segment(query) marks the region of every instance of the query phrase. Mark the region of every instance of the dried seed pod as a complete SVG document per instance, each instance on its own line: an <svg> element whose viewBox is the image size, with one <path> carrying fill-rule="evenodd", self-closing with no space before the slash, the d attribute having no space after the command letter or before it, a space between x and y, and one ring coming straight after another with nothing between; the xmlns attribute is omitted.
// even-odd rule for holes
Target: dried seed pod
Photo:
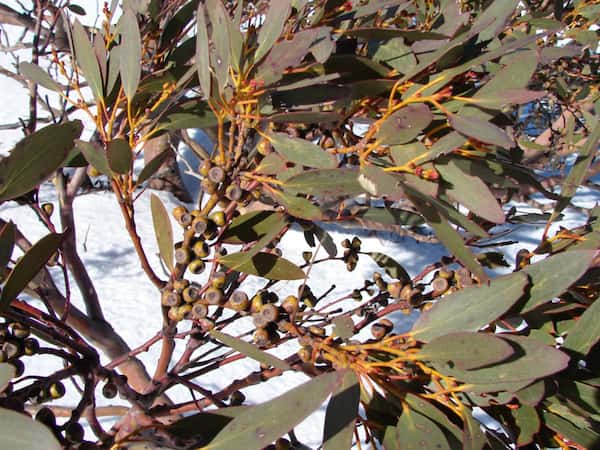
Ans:
<svg viewBox="0 0 600 450"><path fill-rule="evenodd" d="M351 272L355 270L357 265L356 261L349 261L346 263L346 267L349 272Z"/></svg>
<svg viewBox="0 0 600 450"><path fill-rule="evenodd" d="M24 354L27 356L31 356L35 354L39 351L40 346L38 340L34 338L27 338L23 340Z"/></svg>
<svg viewBox="0 0 600 450"><path fill-rule="evenodd" d="M21 339L27 338L30 334L30 327L24 324L18 322L14 322L11 327L12 331L12 333L16 338Z"/></svg>
<svg viewBox="0 0 600 450"><path fill-rule="evenodd" d="M270 322L263 316L259 313L261 312L257 312L252 314L253 323L256 328L264 328L268 326Z"/></svg>
<svg viewBox="0 0 600 450"><path fill-rule="evenodd" d="M201 187L204 192L210 195L216 192L218 187L214 182L207 178L203 178L201 182Z"/></svg>
<svg viewBox="0 0 600 450"><path fill-rule="evenodd" d="M266 139L261 139L258 143L256 148L258 153L264 156L265 156L272 152L273 150L271 143Z"/></svg>
<svg viewBox="0 0 600 450"><path fill-rule="evenodd" d="M345 248L349 249L351 247L351 243L349 239L344 239L341 244L342 247Z"/></svg>
<svg viewBox="0 0 600 450"><path fill-rule="evenodd" d="M208 308L205 304L199 303L195 303L192 307L191 313L193 320L197 320L205 318L208 314Z"/></svg>
<svg viewBox="0 0 600 450"><path fill-rule="evenodd" d="M466 268L462 267L455 271L455 279L461 289L462 288L467 287L472 285L473 283L470 272Z"/></svg>
<svg viewBox="0 0 600 450"><path fill-rule="evenodd" d="M407 283L407 284L403 286L401 290L399 295L399 299L405 302L409 302L411 298L413 288L412 287L411 283Z"/></svg>
<svg viewBox="0 0 600 450"><path fill-rule="evenodd" d="M434 296L438 296L444 293L448 289L449 285L449 284L447 279L440 276L439 276L435 278L434 278L431 283L432 293Z"/></svg>
<svg viewBox="0 0 600 450"><path fill-rule="evenodd" d="M161 297L161 302L163 306L168 307L172 307L177 306L181 303L181 299L180 295L175 292L167 290L164 290Z"/></svg>
<svg viewBox="0 0 600 450"><path fill-rule="evenodd" d="M215 238L218 234L218 228L216 224L212 220L208 220L207 224L207 228L202 235L202 237L206 240L211 240Z"/></svg>
<svg viewBox="0 0 600 450"><path fill-rule="evenodd" d="M235 184L232 184L227 187L225 191L225 195L229 200L237 202L238 201L242 198L243 194L243 190L242 189L239 185Z"/></svg>
<svg viewBox="0 0 600 450"><path fill-rule="evenodd" d="M218 271L213 274L210 281L211 281L211 286L215 288L222 289L224 286L226 281L226 277L227 277L226 273L221 271Z"/></svg>
<svg viewBox="0 0 600 450"><path fill-rule="evenodd" d="M69 422L65 428L65 439L69 442L74 444L81 443L84 438L84 430L81 424L77 422Z"/></svg>
<svg viewBox="0 0 600 450"><path fill-rule="evenodd" d="M290 321L285 319L284 319L277 321L277 328L280 332L284 333L288 333L294 331L294 327Z"/></svg>
<svg viewBox="0 0 600 450"><path fill-rule="evenodd" d="M181 294L185 288L189 286L189 280L185 279L178 279L180 280L175 280L173 283L173 288L177 293Z"/></svg>
<svg viewBox="0 0 600 450"><path fill-rule="evenodd" d="M181 320L191 320L193 319L192 312L192 305L190 304L184 304L179 307L179 309L178 313L181 318Z"/></svg>
<svg viewBox="0 0 600 450"><path fill-rule="evenodd" d="M293 295L288 295L283 301L281 305L282 309L286 311L289 315L293 315L294 314L298 311L299 307L299 301L297 297Z"/></svg>
<svg viewBox="0 0 600 450"><path fill-rule="evenodd" d="M229 299L229 304L232 309L239 312L241 311L245 311L250 307L250 302L246 293L240 290L235 290L231 295Z"/></svg>
<svg viewBox="0 0 600 450"><path fill-rule="evenodd" d="M174 218L178 221L179 221L179 219L183 214L188 213L188 209L183 206L177 206L172 210L172 214Z"/></svg>
<svg viewBox="0 0 600 450"><path fill-rule="evenodd" d="M53 412L50 408L46 407L41 407L43 408L39 409L35 416L35 420L51 428L56 428L56 418Z"/></svg>
<svg viewBox="0 0 600 450"><path fill-rule="evenodd" d="M207 289L204 295L204 298L207 304L212 305L220 305L224 299L224 295L222 290L214 287L210 287L212 288Z"/></svg>
<svg viewBox="0 0 600 450"><path fill-rule="evenodd" d="M191 257L189 249L181 247L176 249L175 248L174 257L174 258L177 264L186 265L190 262Z"/></svg>
<svg viewBox="0 0 600 450"><path fill-rule="evenodd" d="M54 209L54 205L51 203L43 203L41 206L41 208L45 215L49 218L52 216Z"/></svg>
<svg viewBox="0 0 600 450"><path fill-rule="evenodd" d="M446 268L441 268L438 273L438 276L445 279L450 280L454 277L454 271Z"/></svg>
<svg viewBox="0 0 600 450"><path fill-rule="evenodd" d="M201 288L200 286L196 284L192 284L184 289L182 295L184 302L189 303L194 303L200 299L201 295Z"/></svg>
<svg viewBox="0 0 600 450"><path fill-rule="evenodd" d="M187 269L193 274L200 274L204 271L206 266L204 262L200 259L193 259L188 265Z"/></svg>
<svg viewBox="0 0 600 450"><path fill-rule="evenodd" d="M8 360L15 359L21 357L24 353L24 347L21 341L15 339L11 339L5 341L2 345L2 349L5 353Z"/></svg>
<svg viewBox="0 0 600 450"><path fill-rule="evenodd" d="M250 310L253 313L258 313L262 308L265 303L265 294L263 291L259 291L258 293L254 295L251 301Z"/></svg>
<svg viewBox="0 0 600 450"><path fill-rule="evenodd" d="M257 328L254 333L253 336L253 342L260 347L263 347L269 345L271 340L270 341L270 336L268 331L264 328Z"/></svg>
<svg viewBox="0 0 600 450"><path fill-rule="evenodd" d="M387 333L387 328L379 323L376 323L372 325L371 329L371 333L373 337L377 340L379 340L383 338Z"/></svg>
<svg viewBox="0 0 600 450"><path fill-rule="evenodd" d="M268 304L263 305L259 312L260 315L268 322L274 322L278 319L279 315L279 311L278 307L270 303Z"/></svg>
<svg viewBox="0 0 600 450"><path fill-rule="evenodd" d="M351 295L352 299L358 301L362 300L362 295L360 290L358 289L354 289Z"/></svg>
<svg viewBox="0 0 600 450"><path fill-rule="evenodd" d="M170 307L167 313L168 318L173 321L178 322L182 320L183 318L181 314L178 306L174 306Z"/></svg>
<svg viewBox="0 0 600 450"><path fill-rule="evenodd" d="M21 360L17 359L13 359L8 363L13 366L14 370L14 377L17 378L21 377L24 373L25 369L25 365L24 364Z"/></svg>
<svg viewBox="0 0 600 450"><path fill-rule="evenodd" d="M356 237L353 237L351 244L351 248L356 251L360 251L362 243L360 239L359 238L355 236Z"/></svg>
<svg viewBox="0 0 600 450"><path fill-rule="evenodd" d="M245 400L246 400L246 397L241 391L237 390L230 395L229 400L229 405L232 406L237 406L242 405Z"/></svg>
<svg viewBox="0 0 600 450"><path fill-rule="evenodd" d="M221 183L225 178L225 171L222 167L218 166L213 166L215 167L211 167L208 171L207 178L211 181L216 184Z"/></svg>
<svg viewBox="0 0 600 450"><path fill-rule="evenodd" d="M207 230L208 226L208 218L204 216L198 216L193 219L193 220L191 224L191 228L196 235L201 235Z"/></svg>

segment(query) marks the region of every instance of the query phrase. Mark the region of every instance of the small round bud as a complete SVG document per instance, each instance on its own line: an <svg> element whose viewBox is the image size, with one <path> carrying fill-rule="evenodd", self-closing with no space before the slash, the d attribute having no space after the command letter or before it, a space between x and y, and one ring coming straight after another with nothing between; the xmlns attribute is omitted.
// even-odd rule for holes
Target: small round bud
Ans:
<svg viewBox="0 0 600 450"><path fill-rule="evenodd" d="M235 290L231 295L229 299L229 304L231 308L236 311L245 311L250 307L250 302L246 293L240 290Z"/></svg>
<svg viewBox="0 0 600 450"><path fill-rule="evenodd" d="M217 211L213 213L212 213L210 217L210 218L217 226L221 227L225 225L226 221L226 217L224 212L222 211Z"/></svg>
<svg viewBox="0 0 600 450"><path fill-rule="evenodd" d="M209 160L204 160L199 167L198 171L200 175L201 175L205 177L207 176L212 166L212 162Z"/></svg>
<svg viewBox="0 0 600 450"><path fill-rule="evenodd" d="M181 294L185 288L189 286L189 280L185 279L178 279L180 280L175 280L173 283L173 289L179 294Z"/></svg>
<svg viewBox="0 0 600 450"><path fill-rule="evenodd" d="M299 349L297 353L299 357L302 362L307 363L311 361L312 359L312 347L308 346L303 346L303 347Z"/></svg>
<svg viewBox="0 0 600 450"><path fill-rule="evenodd" d="M431 283L432 293L435 297L441 295L446 292L449 286L448 280L445 278L441 278L443 277L439 276L435 278L434 278Z"/></svg>
<svg viewBox="0 0 600 450"><path fill-rule="evenodd" d="M207 178L211 181L216 184L221 183L225 178L225 172L223 168L218 166L214 166L208 171Z"/></svg>
<svg viewBox="0 0 600 450"><path fill-rule="evenodd" d="M233 185L230 185L226 188L225 195L229 200L238 202L242 197L243 195L243 191L240 186L236 184L231 184Z"/></svg>
<svg viewBox="0 0 600 450"><path fill-rule="evenodd" d="M290 295L285 298L282 303L281 306L289 315L293 315L294 314L298 311L299 305L299 301L297 297L293 295Z"/></svg>
<svg viewBox="0 0 600 450"><path fill-rule="evenodd" d="M116 384L110 381L107 381L102 388L102 394L105 398L110 399L114 398L118 394L118 390Z"/></svg>
<svg viewBox="0 0 600 450"><path fill-rule="evenodd" d="M319 326L315 325L311 325L308 330L310 334L311 334L318 337L324 337L326 334L326 330L323 328Z"/></svg>
<svg viewBox="0 0 600 450"><path fill-rule="evenodd" d="M194 303L200 299L201 295L201 288L197 284L193 284L184 289L184 290L182 294L184 302L187 303Z"/></svg>
<svg viewBox="0 0 600 450"><path fill-rule="evenodd" d="M51 203L43 203L41 206L41 208L45 215L49 218L52 216L54 209L54 205Z"/></svg>
<svg viewBox="0 0 600 450"><path fill-rule="evenodd" d="M181 297L176 292L168 291L170 290L165 290L162 295L161 300L162 305L166 307L172 307L177 306L179 305L181 301Z"/></svg>
<svg viewBox="0 0 600 450"><path fill-rule="evenodd" d="M192 251L197 258L203 258L207 257L210 253L210 249L208 245L205 241L201 240L197 240L192 247Z"/></svg>
<svg viewBox="0 0 600 450"><path fill-rule="evenodd" d="M270 339L269 332L264 328L257 328L254 333L253 336L253 342L260 347L262 347L266 346L270 344Z"/></svg>
<svg viewBox="0 0 600 450"><path fill-rule="evenodd" d="M204 332L208 332L214 329L215 325L214 321L210 319L206 318L202 318L198 320L198 324L202 331Z"/></svg>
<svg viewBox="0 0 600 450"><path fill-rule="evenodd" d="M174 253L174 258L177 264L186 265L189 263L191 258L190 251L186 248L180 247L182 248L177 248Z"/></svg>
<svg viewBox="0 0 600 450"><path fill-rule="evenodd" d="M279 312L278 307L272 304L266 304L260 309L259 314L268 322L274 322L278 319L279 315Z"/></svg>
<svg viewBox="0 0 600 450"><path fill-rule="evenodd" d="M224 287L226 279L226 273L221 271L219 271L214 273L210 281L211 281L211 286L215 288L221 289Z"/></svg>
<svg viewBox="0 0 600 450"><path fill-rule="evenodd" d="M202 260L198 259L194 259L189 263L187 268L192 274L196 274L196 275L200 274L204 271L206 266L204 262Z"/></svg>
<svg viewBox="0 0 600 450"><path fill-rule="evenodd" d="M65 392L65 388L63 383L59 381L56 381L49 386L47 390L49 396L53 399L58 399L64 396Z"/></svg>
<svg viewBox="0 0 600 450"><path fill-rule="evenodd" d="M24 354L28 356L31 356L35 354L39 351L40 346L38 340L34 338L26 338L23 342L24 350Z"/></svg>
<svg viewBox="0 0 600 450"><path fill-rule="evenodd" d="M208 307L205 305L201 303L195 303L192 307L191 313L193 320L197 320L205 318L208 314Z"/></svg>
<svg viewBox="0 0 600 450"><path fill-rule="evenodd" d="M208 219L203 216L199 216L194 218L191 224L191 228L194 232L195 234L200 235L201 235L207 230L208 226Z"/></svg>
<svg viewBox="0 0 600 450"><path fill-rule="evenodd" d="M222 290L214 287L208 288L204 295L204 298L207 304L212 305L219 305L223 302L224 295Z"/></svg>
<svg viewBox="0 0 600 450"><path fill-rule="evenodd" d="M257 145L257 149L258 153L264 156L265 156L272 152L273 150L271 143L266 139L261 139Z"/></svg>
<svg viewBox="0 0 600 450"><path fill-rule="evenodd" d="M242 405L245 400L246 400L246 397L241 391L237 390L230 395L229 400L229 405L232 406L237 406Z"/></svg>

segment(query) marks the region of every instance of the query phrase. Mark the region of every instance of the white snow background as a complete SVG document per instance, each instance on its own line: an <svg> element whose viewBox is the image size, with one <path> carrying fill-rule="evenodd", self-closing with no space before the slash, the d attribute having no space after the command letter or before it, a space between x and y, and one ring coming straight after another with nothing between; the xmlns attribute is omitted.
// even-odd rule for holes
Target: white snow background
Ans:
<svg viewBox="0 0 600 450"><path fill-rule="evenodd" d="M77 234L77 248L95 284L106 318L133 349L157 334L161 327L160 300L158 293L143 272L126 230L114 195L107 191L94 191L77 196L74 205ZM440 245L417 243L413 239L389 233L360 230L350 233L336 226L324 225L338 245L345 238L357 235L361 238L363 251L382 252L394 258L413 276L448 252ZM312 269L308 282L317 296L336 285L328 299L338 298L363 285L363 280L372 278L373 272L382 270L369 258L362 256L354 272L347 272L344 263L338 261L316 266ZM0 75L0 90L2 97L0 108L0 125L17 122L19 118L28 119L28 91L16 82ZM243 390L249 404L261 403L285 392L309 378L302 373L287 372L282 376ZM138 231L153 268L161 272L149 205L150 191L145 191L135 203ZM259 363L246 358L203 376L195 381L205 388L215 392L259 367ZM14 221L32 242L49 233L28 207L9 202L0 205L0 217ZM501 247L510 264L519 248L533 249L538 245L544 223L533 225L514 225L498 227L495 231L510 229L510 234L502 236L502 240L516 240L519 244ZM298 437L305 445L316 449L321 443L325 405L295 428ZM296 263L302 263L302 252L308 249L301 230L293 229L285 235L280 246L285 256ZM61 368L60 361L53 357L38 356L27 359L26 374L44 375ZM23 137L21 130L0 130L0 154L5 154ZM565 210L564 220L552 226L551 233L559 226L572 227L585 223L587 217L575 208ZM597 192L581 188L573 202L578 206L591 208L600 198ZM417 316L396 313L388 317L395 323L395 332L408 331ZM137 356L146 364L151 374L154 370L161 347L159 343ZM92 0L80 0L79 4L86 9L88 15L76 17L85 24L92 24L100 7ZM250 319L238 321L223 330L236 337L252 329ZM21 31L19 27L5 26L0 36L3 45L14 43ZM40 189L40 202L52 202L58 210L57 198L49 181ZM283 282L276 285L275 291L282 296L296 292L299 282ZM192 400L187 389L177 387L167 392L175 402ZM265 284L253 276L241 286L249 294ZM56 404L75 405L78 399L72 386L67 386L67 395ZM0 66L15 71L15 60L8 54L0 51ZM272 352L281 357L289 356L296 348L293 343L287 343ZM179 204L172 196L163 192L157 192L169 210ZM525 204L511 203L504 208L515 206L519 213L540 212ZM98 392L97 405L117 404L119 399L107 400ZM83 306L75 286L72 290L72 301L78 308ZM194 178L186 177L193 194L198 190ZM30 52L23 50L18 52L22 61L30 61ZM176 359L181 353L185 341L179 341L175 353ZM88 120L83 138L89 137L93 129ZM181 228L173 221L175 240ZM112 420L102 419L103 426L108 429ZM8 5L18 10L18 3L9 0ZM182 147L182 152L188 157L193 154ZM192 168L197 166L196 161L190 161ZM61 284L61 276L56 276L56 281ZM353 307L358 304L353 301L348 301ZM87 437L94 438L88 429ZM369 335L366 329L361 336ZM183 324L178 331L188 327Z"/></svg>

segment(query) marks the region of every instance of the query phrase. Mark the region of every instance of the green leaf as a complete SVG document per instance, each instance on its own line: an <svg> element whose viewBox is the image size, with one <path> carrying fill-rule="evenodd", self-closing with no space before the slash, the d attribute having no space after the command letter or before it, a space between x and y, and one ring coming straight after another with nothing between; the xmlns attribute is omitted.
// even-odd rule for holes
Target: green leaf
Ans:
<svg viewBox="0 0 600 450"><path fill-rule="evenodd" d="M166 266L170 271L174 271L174 263L173 248L174 244L173 239L173 233L169 215L163 203L157 195L153 194L151 196L151 208L154 230L161 257Z"/></svg>
<svg viewBox="0 0 600 450"><path fill-rule="evenodd" d="M444 297L440 300L430 309L422 313L414 325L412 331L413 336L420 341L427 342L447 334L460 331L477 331L502 316L515 303L523 296L525 288L529 285L526 275L520 272L493 279L489 283L478 286L469 287Z"/></svg>
<svg viewBox="0 0 600 450"><path fill-rule="evenodd" d="M120 72L122 83L122 87L129 102L131 102L135 94L140 82L141 76L142 40L136 16L134 12L129 9L125 9L118 26L121 32L120 57L119 60Z"/></svg>
<svg viewBox="0 0 600 450"><path fill-rule="evenodd" d="M533 442L535 434L540 430L540 420L536 409L527 405L521 405L519 408L510 410L511 413L519 431L517 441L518 446L524 446Z"/></svg>
<svg viewBox="0 0 600 450"><path fill-rule="evenodd" d="M462 442L463 446L463 450L482 450L486 447L487 440L484 433L481 431L480 424L472 415L472 410L461 404L461 407L464 425L463 432L463 438Z"/></svg>
<svg viewBox="0 0 600 450"><path fill-rule="evenodd" d="M106 175L112 176L112 171L109 165L106 153L99 144L79 140L75 141L76 148L80 150L83 154L88 163L92 166L99 172Z"/></svg>
<svg viewBox="0 0 600 450"><path fill-rule="evenodd" d="M567 420L544 409L541 412L543 421L546 426L562 435L566 438L576 443L583 448L594 449L600 441L600 434L592 430L579 428Z"/></svg>
<svg viewBox="0 0 600 450"><path fill-rule="evenodd" d="M583 355L587 355L595 344L600 340L600 329L597 324L600 323L600 297L596 299L577 320L576 325L570 328L563 345L564 348L577 352Z"/></svg>
<svg viewBox="0 0 600 450"><path fill-rule="evenodd" d="M319 407L331 393L335 391L343 381L347 371L335 371L318 376L307 382L270 401L250 408L238 416L225 427L209 445L205 446L203 450L224 450L237 449L258 450L266 446L290 430Z"/></svg>
<svg viewBox="0 0 600 450"><path fill-rule="evenodd" d="M72 25L72 36L75 55L75 60L89 85L96 100L99 101L104 97L101 73L97 59L87 33L77 18Z"/></svg>
<svg viewBox="0 0 600 450"><path fill-rule="evenodd" d="M219 84L219 88L225 87L229 79L229 72L231 54L230 47L229 25L230 19L227 11L221 0L206 0L205 5L211 25L211 39L213 44L211 61L211 65Z"/></svg>
<svg viewBox="0 0 600 450"><path fill-rule="evenodd" d="M210 333L212 337L229 347L248 357L253 359L259 362L285 371L290 369L289 364L285 361L261 350L256 346L240 339L213 329Z"/></svg>
<svg viewBox="0 0 600 450"><path fill-rule="evenodd" d="M514 144L514 139L509 136L505 131L487 121L474 117L463 116L456 114L452 114L448 116L448 123L457 131L465 135L476 139L481 142L498 146L509 150Z"/></svg>
<svg viewBox="0 0 600 450"><path fill-rule="evenodd" d="M227 255L223 257L219 258L219 262L230 269L240 272L258 276L272 280L287 280L304 279L306 274L297 266L286 259L282 258L270 253L261 252L249 257L248 252L240 252Z"/></svg>
<svg viewBox="0 0 600 450"><path fill-rule="evenodd" d="M378 140L387 145L403 144L413 140L430 124L433 119L433 114L427 105L423 103L417 103L408 105L395 112L383 122L376 135Z"/></svg>
<svg viewBox="0 0 600 450"><path fill-rule="evenodd" d="M353 371L347 371L344 376L339 386L333 394L327 406L325 416L325 420L323 438L323 450L351 449L352 445L354 426L358 412L358 408L360 397L360 386L357 377Z"/></svg>
<svg viewBox="0 0 600 450"><path fill-rule="evenodd" d="M321 169L331 169L337 167L337 162L335 157L317 145L303 139L291 137L283 133L270 133L266 135L276 151L289 161L302 166L306 166Z"/></svg>
<svg viewBox="0 0 600 450"><path fill-rule="evenodd" d="M358 177L358 182L368 194L378 197L385 196L392 197L397 195L400 190L401 181L396 177L384 171L380 167L372 166L365 166L360 169L360 173Z"/></svg>
<svg viewBox="0 0 600 450"><path fill-rule="evenodd" d="M502 335L502 339L507 340L515 350L515 355L503 362L491 366L473 370L463 370L446 362L436 362L432 364L434 368L445 375L450 376L469 385L465 390L472 392L494 392L505 391L514 392L530 384L534 381L552 375L565 369L568 365L569 357L563 352L529 337L513 335Z"/></svg>
<svg viewBox="0 0 600 450"><path fill-rule="evenodd" d="M376 252L370 252L369 255L377 265L385 270L386 274L395 279L405 282L412 280L410 276L404 268L396 261L390 257L382 253Z"/></svg>
<svg viewBox="0 0 600 450"><path fill-rule="evenodd" d="M215 410L205 411L185 417L168 426L169 433L184 439L194 439L195 445L205 445L211 441L226 425L249 408L248 406L230 406Z"/></svg>
<svg viewBox="0 0 600 450"><path fill-rule="evenodd" d="M313 248L316 244L313 238L316 236L321 245L325 250L329 256L329 257L333 258L337 256L337 248L333 239L329 233L325 230L313 222L311 225L310 229L304 232L305 238L308 244Z"/></svg>
<svg viewBox="0 0 600 450"><path fill-rule="evenodd" d="M13 251L16 237L16 229L15 225L11 222L7 222L0 231L0 271L4 271L8 264Z"/></svg>
<svg viewBox="0 0 600 450"><path fill-rule="evenodd" d="M285 206L287 213L292 216L306 220L313 221L317 221L322 219L322 214L320 209L309 200L305 198L292 195L279 191L274 191L270 193L275 199L278 202Z"/></svg>
<svg viewBox="0 0 600 450"><path fill-rule="evenodd" d="M448 420L448 416L434 405L436 403L406 391L404 399L410 408L411 409L429 418L448 431L447 437L450 436L454 437L456 441L460 441L462 434L461 430L452 422Z"/></svg>
<svg viewBox="0 0 600 450"><path fill-rule="evenodd" d="M26 137L17 143L8 156L0 160L0 201L12 199L29 192L48 178L66 161L74 144L74 140L78 137L83 129L83 124L78 120L58 125L50 125Z"/></svg>
<svg viewBox="0 0 600 450"><path fill-rule="evenodd" d="M594 257L595 251L583 250L573 250L564 252L554 255L534 264L526 266L522 271L529 275L532 283L532 287L528 293L526 301L522 308L521 312L528 312L540 305L553 299L563 293L585 273L592 263Z"/></svg>
<svg viewBox="0 0 600 450"><path fill-rule="evenodd" d="M4 391L8 382L15 376L15 368L12 364L2 363L0 366L0 393Z"/></svg>
<svg viewBox="0 0 600 450"><path fill-rule="evenodd" d="M26 62L21 62L19 65L19 71L23 76L31 81L40 85L49 90L58 92L62 92L62 89L58 83L52 79L50 75L45 71L37 65L32 63Z"/></svg>
<svg viewBox="0 0 600 450"><path fill-rule="evenodd" d="M231 222L222 236L223 241L227 243L234 244L249 243L257 241L265 236L271 236L271 241L283 228L287 222L284 214L280 212L268 211L253 211L234 218Z"/></svg>
<svg viewBox="0 0 600 450"><path fill-rule="evenodd" d="M205 111L201 113L190 113L176 112L165 115L159 122L155 131L160 131L164 130L171 131L176 131L181 129L204 128L209 128L217 125L217 120L213 113L209 111Z"/></svg>
<svg viewBox="0 0 600 450"><path fill-rule="evenodd" d="M409 409L405 409L399 418L396 428L396 441L400 449L405 450L419 450L428 449L451 450L444 433L436 423L427 417Z"/></svg>
<svg viewBox="0 0 600 450"><path fill-rule="evenodd" d="M522 88L514 88L512 89L505 89L497 92L475 96L472 100L475 105L488 109L501 109L507 106L525 104L539 99L548 94L544 91L533 91Z"/></svg>
<svg viewBox="0 0 600 450"><path fill-rule="evenodd" d="M276 42L280 36L291 11L291 0L280 0L275 2L271 2L263 23L259 31L257 40L259 44L254 55L254 62L257 63L263 58Z"/></svg>
<svg viewBox="0 0 600 450"><path fill-rule="evenodd" d="M17 296L38 273L45 265L50 258L59 248L65 235L52 233L42 238L31 247L15 265L6 279L3 289L0 295L0 311L4 311Z"/></svg>
<svg viewBox="0 0 600 450"><path fill-rule="evenodd" d="M451 159L442 164L436 163L435 166L444 180L452 185L444 190L449 198L460 203L467 208L473 213L493 223L499 224L504 223L505 218L503 210L492 193L483 181L479 177L466 174L460 168L453 159Z"/></svg>
<svg viewBox="0 0 600 450"><path fill-rule="evenodd" d="M19 413L4 408L0 408L0 447L5 449L16 450L59 450L63 448L56 439L52 431L41 423L32 419L28 415Z"/></svg>
<svg viewBox="0 0 600 450"><path fill-rule="evenodd" d="M206 20L204 4L200 2L198 6L197 15L196 56L195 64L197 69L201 89L204 95L204 98L207 99L211 97L211 79L210 68L209 45L208 30Z"/></svg>
<svg viewBox="0 0 600 450"><path fill-rule="evenodd" d="M350 169L322 169L318 170L307 170L286 180L283 185L286 190L291 190L310 195L322 197L353 196L363 193L363 188L358 182L358 171Z"/></svg>
<svg viewBox="0 0 600 450"><path fill-rule="evenodd" d="M430 361L445 362L451 363L459 369L470 370L498 363L505 360L514 353L512 346L502 339L488 333L472 332L455 332L438 337L423 346L418 354L418 358Z"/></svg>
<svg viewBox="0 0 600 450"><path fill-rule="evenodd" d="M114 172L120 174L128 174L131 169L133 158L132 151L127 142L123 139L114 139L108 143L107 150L107 159L110 169Z"/></svg>
<svg viewBox="0 0 600 450"><path fill-rule="evenodd" d="M156 173L162 165L167 159L170 155L170 151L163 151L157 155L150 161L146 164L140 173L136 182L137 187L142 184Z"/></svg>
<svg viewBox="0 0 600 450"><path fill-rule="evenodd" d="M423 218L419 215L413 212L406 210L394 208L389 208L371 207L357 213L362 219L389 225L398 225L412 227L422 225L424 222Z"/></svg>

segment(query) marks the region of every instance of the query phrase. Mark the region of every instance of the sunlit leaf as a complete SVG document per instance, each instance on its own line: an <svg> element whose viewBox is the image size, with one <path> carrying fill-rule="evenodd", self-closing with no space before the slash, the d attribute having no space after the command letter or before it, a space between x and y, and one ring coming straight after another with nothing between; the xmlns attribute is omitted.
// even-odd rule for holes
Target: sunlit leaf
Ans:
<svg viewBox="0 0 600 450"><path fill-rule="evenodd" d="M139 85L141 75L142 41L136 15L131 9L125 9L120 19L120 23L119 28L121 33L120 56L120 72L123 89L128 100L132 100Z"/></svg>
<svg viewBox="0 0 600 450"><path fill-rule="evenodd" d="M204 4L200 1L198 5L197 16L196 55L195 65L197 69L201 89L206 99L210 98L211 94L211 79L210 68L209 45L208 30L206 20Z"/></svg>
<svg viewBox="0 0 600 450"><path fill-rule="evenodd" d="M265 17L264 22L259 31L257 40L259 44L254 55L254 63L259 62L267 53L279 38L282 32L287 19L289 17L291 10L291 0L280 0L275 2L271 2Z"/></svg>
<svg viewBox="0 0 600 450"><path fill-rule="evenodd" d="M8 156L0 160L0 201L12 199L28 192L49 178L67 159L74 144L74 140L79 136L83 129L83 124L78 120L58 125L50 125L35 132L17 143Z"/></svg>
<svg viewBox="0 0 600 450"><path fill-rule="evenodd" d="M455 114L448 115L448 122L453 128L461 133L484 143L496 145L509 150L514 144L514 140L503 130L487 121L474 117L468 117Z"/></svg>
<svg viewBox="0 0 600 450"><path fill-rule="evenodd" d="M527 405L520 405L520 407L516 409L511 409L511 413L515 421L515 423L519 431L517 441L518 446L524 446L533 442L535 434L540 430L540 420L536 409Z"/></svg>
<svg viewBox="0 0 600 450"><path fill-rule="evenodd" d="M238 416L223 429L210 444L203 448L206 450L255 449L261 449L286 433L320 406L332 392L338 388L346 375L346 371L335 371L318 376L307 382L274 399L251 408Z"/></svg>
<svg viewBox="0 0 600 450"><path fill-rule="evenodd" d="M248 243L257 241L265 236L271 236L272 240L283 228L287 222L284 214L280 212L270 211L254 211L241 215L233 219L222 236L224 242L233 244Z"/></svg>
<svg viewBox="0 0 600 450"><path fill-rule="evenodd" d="M314 195L322 197L347 196L357 195L363 192L363 189L357 180L358 174L357 170L347 169L323 169L319 170L311 170L305 171L288 179L284 183L285 190L291 190L310 195Z"/></svg>
<svg viewBox="0 0 600 450"><path fill-rule="evenodd" d="M469 287L444 297L440 300L430 309L422 313L413 327L412 333L416 339L426 342L449 333L461 331L476 331L500 317L515 303L522 297L529 282L526 276L520 272L493 279L489 283L478 286Z"/></svg>
<svg viewBox="0 0 600 450"><path fill-rule="evenodd" d="M164 205L158 196L151 194L151 210L155 235L159 249L160 255L167 268L172 272L174 268L174 263L173 248L174 244L173 239L173 233L169 215Z"/></svg>
<svg viewBox="0 0 600 450"><path fill-rule="evenodd" d="M147 163L144 167L140 173L136 182L136 185L140 185L153 176L167 159L170 155L169 151L164 150Z"/></svg>
<svg viewBox="0 0 600 450"><path fill-rule="evenodd" d="M211 23L211 40L213 44L211 59L211 66L219 83L221 88L226 84L229 78L229 69L231 58L229 28L230 19L226 8L221 0L207 0L205 3L206 10Z"/></svg>
<svg viewBox="0 0 600 450"><path fill-rule="evenodd" d="M89 164L99 172L111 176L112 172L109 165L107 155L103 148L98 144L81 140L76 140L75 143L76 147L80 150Z"/></svg>
<svg viewBox="0 0 600 450"><path fill-rule="evenodd" d="M77 18L72 25L72 36L76 62L82 72L85 79L88 83L96 100L103 99L104 94L100 69L91 43L87 33Z"/></svg>
<svg viewBox="0 0 600 450"><path fill-rule="evenodd" d="M260 252L250 256L245 252L227 254L226 256L219 258L219 262L230 269L240 272L258 276L272 280L292 280L305 278L304 272L297 266L286 259L270 253Z"/></svg>
<svg viewBox="0 0 600 450"><path fill-rule="evenodd" d="M377 265L385 270L386 274L391 277L400 281L407 282L411 280L411 278L407 271L396 261L392 258L382 253L375 252L368 253Z"/></svg>
<svg viewBox="0 0 600 450"><path fill-rule="evenodd" d="M419 450L428 449L451 450L444 433L436 423L425 416L406 408L400 416L396 428L396 440L401 450Z"/></svg>
<svg viewBox="0 0 600 450"><path fill-rule="evenodd" d="M335 157L327 152L317 145L303 139L291 137L283 133L268 133L268 138L275 150L289 161L299 165L322 169L329 169L334 168L338 165Z"/></svg>
<svg viewBox="0 0 600 450"><path fill-rule="evenodd" d="M563 345L564 348L580 353L583 355L587 355L595 344L600 340L600 329L598 326L600 319L600 299L597 298L585 311L579 318L574 326L569 329L568 333Z"/></svg>
<svg viewBox="0 0 600 450"><path fill-rule="evenodd" d="M287 193L279 191L273 191L271 194L274 198L286 208L286 211L289 215L306 220L315 221L322 219L322 214L320 209L309 200L305 198L287 194Z"/></svg>
<svg viewBox="0 0 600 450"><path fill-rule="evenodd" d="M4 311L8 306L38 273L58 250L64 238L64 234L51 233L41 239L32 246L15 265L5 281L4 286L0 295L0 311Z"/></svg>
<svg viewBox="0 0 600 450"><path fill-rule="evenodd" d="M19 65L19 70L22 75L26 78L40 85L49 90L58 92L62 92L62 89L58 83L52 79L52 77L45 71L37 65L32 63L26 62L21 62Z"/></svg>
<svg viewBox="0 0 600 450"><path fill-rule="evenodd" d="M212 337L229 347L237 351L246 356L269 366L283 370L289 370L290 368L289 364L285 361L261 350L256 346L243 340L216 330L212 330L210 333Z"/></svg>

